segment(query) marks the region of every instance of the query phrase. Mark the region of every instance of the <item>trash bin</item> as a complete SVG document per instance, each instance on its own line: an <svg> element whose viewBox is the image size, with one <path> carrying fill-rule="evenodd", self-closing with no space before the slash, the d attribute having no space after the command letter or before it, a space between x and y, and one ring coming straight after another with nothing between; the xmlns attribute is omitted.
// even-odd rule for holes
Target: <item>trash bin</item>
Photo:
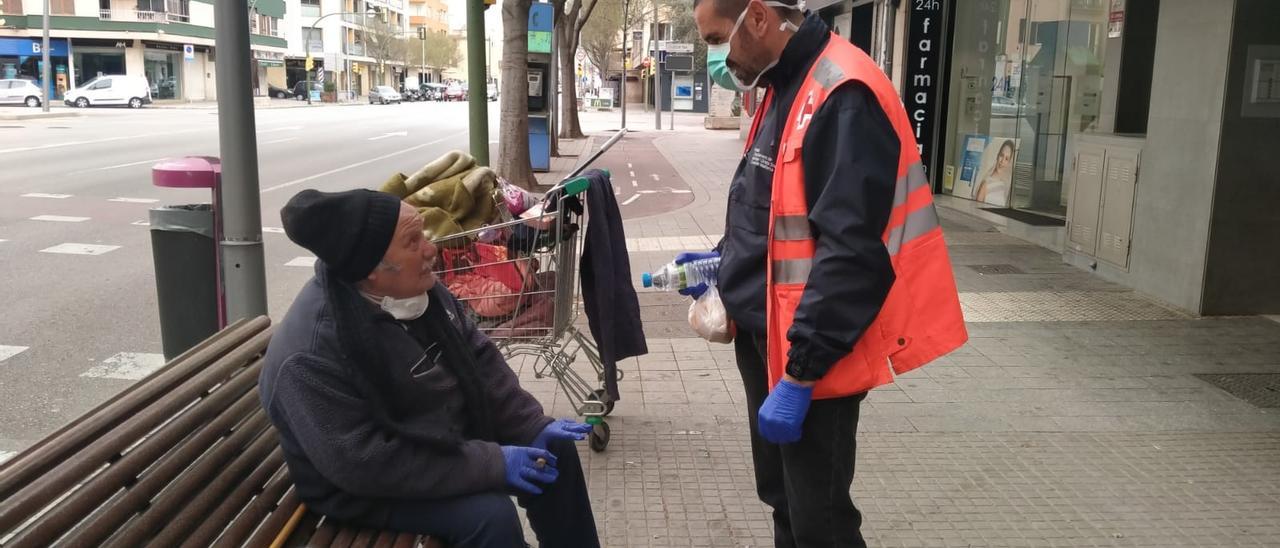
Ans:
<svg viewBox="0 0 1280 548"><path fill-rule="evenodd" d="M213 207L209 203L160 207L150 210L150 230L158 300L163 352L166 360L171 360L217 332L219 328L217 277L218 268Z"/></svg>

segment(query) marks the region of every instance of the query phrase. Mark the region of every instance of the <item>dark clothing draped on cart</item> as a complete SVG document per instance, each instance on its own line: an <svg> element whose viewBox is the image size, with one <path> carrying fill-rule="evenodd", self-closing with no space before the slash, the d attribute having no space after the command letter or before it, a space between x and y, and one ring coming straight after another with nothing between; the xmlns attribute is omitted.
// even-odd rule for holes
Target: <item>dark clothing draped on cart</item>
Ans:
<svg viewBox="0 0 1280 548"><path fill-rule="evenodd" d="M375 527L385 527L397 509L409 503L488 493L503 493L506 489L502 445L527 445L552 421L535 398L521 388L514 373L494 345L471 322L456 299L440 284L431 290L427 315L410 322L400 322L360 295L352 284L336 279L320 261L314 278L305 286L271 340L260 379L261 401L279 432L281 446L300 499L319 512L339 520L353 520Z"/></svg>
<svg viewBox="0 0 1280 548"><path fill-rule="evenodd" d="M598 347L604 370L605 389L614 401L620 400L617 382L617 362L648 353L640 315L638 298L633 286L631 269L621 214L608 173L594 168L582 175L591 182L586 194L587 210L587 226L580 269L583 303L592 335Z"/></svg>

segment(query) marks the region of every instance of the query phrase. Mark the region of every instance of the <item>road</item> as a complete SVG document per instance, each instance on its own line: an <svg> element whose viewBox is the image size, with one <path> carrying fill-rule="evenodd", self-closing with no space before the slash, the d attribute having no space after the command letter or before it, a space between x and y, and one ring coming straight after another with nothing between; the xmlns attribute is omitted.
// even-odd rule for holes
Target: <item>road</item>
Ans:
<svg viewBox="0 0 1280 548"><path fill-rule="evenodd" d="M215 110L103 110L92 110L82 117L5 123L0 128L0 307L5 312L0 318L0 459L69 421L152 370L162 361L149 231L143 224L155 205L209 202L206 191L154 188L150 181L150 167L160 159L192 155L218 155L217 120ZM279 319L312 271L307 265L309 255L279 232L279 210L294 193L305 188L333 190L376 186L397 170L408 173L449 150L468 147L466 103L417 103L413 104L258 110L257 117L262 207L270 312Z"/></svg>

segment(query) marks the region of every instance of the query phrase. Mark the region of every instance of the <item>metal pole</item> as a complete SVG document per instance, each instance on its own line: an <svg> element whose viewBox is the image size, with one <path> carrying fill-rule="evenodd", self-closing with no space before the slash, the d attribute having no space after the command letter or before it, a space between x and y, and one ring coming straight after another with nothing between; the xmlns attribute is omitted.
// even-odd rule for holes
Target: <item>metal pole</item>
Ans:
<svg viewBox="0 0 1280 548"><path fill-rule="evenodd" d="M228 323L267 314L267 300L262 233L255 116L251 88L250 65L244 61L251 56L247 13L248 0L219 0L215 5L215 31L219 134L222 174L217 200L223 210L214 213L221 216L223 236L220 246Z"/></svg>
<svg viewBox="0 0 1280 548"><path fill-rule="evenodd" d="M651 67L653 67L653 93L655 117L655 127L658 131L662 129L660 95L660 86L661 66L659 62L660 57L658 35L659 26L658 21L658 10L655 4L654 10L652 45L653 56L651 59Z"/></svg>
<svg viewBox="0 0 1280 548"><path fill-rule="evenodd" d="M622 66L620 90L621 96L621 127L624 131L627 127L627 69L629 57L627 45L630 39L630 29L628 17L629 11L629 0L624 0L624 11L623 15L624 27L624 35L622 47ZM607 67L601 67L601 70L607 71Z"/></svg>
<svg viewBox="0 0 1280 548"><path fill-rule="evenodd" d="M469 127L471 153L478 165L489 166L489 132L487 110L487 87L484 83L487 77L484 46L485 35L484 0L466 0L467 22L468 73L471 80L468 96L470 114ZM477 80L481 85L476 85Z"/></svg>
<svg viewBox="0 0 1280 548"><path fill-rule="evenodd" d="M304 92L306 96L308 105L312 105L311 92L312 87L311 76L312 68L306 68L305 73L305 85ZM310 60L312 59L309 45L307 45L307 59Z"/></svg>
<svg viewBox="0 0 1280 548"><path fill-rule="evenodd" d="M42 111L46 113L50 111L50 104L53 98L55 88L51 86L52 82L50 52L50 0L44 0L42 22L43 29L42 48L42 85L45 89L41 91L43 96L42 103Z"/></svg>

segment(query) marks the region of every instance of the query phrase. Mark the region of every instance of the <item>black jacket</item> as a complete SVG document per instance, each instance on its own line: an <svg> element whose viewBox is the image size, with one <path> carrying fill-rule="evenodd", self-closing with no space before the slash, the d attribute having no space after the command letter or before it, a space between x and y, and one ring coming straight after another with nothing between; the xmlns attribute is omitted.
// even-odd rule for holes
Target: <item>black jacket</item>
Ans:
<svg viewBox="0 0 1280 548"><path fill-rule="evenodd" d="M454 451L445 451L392 433L374 417L366 382L352 378L353 372L372 364L349 363L334 326L333 308L325 284L336 283L320 262L316 275L302 290L273 335L267 351L259 385L260 398L279 435L286 462L300 498L316 511L337 519L385 520L389 508L396 499L435 499L505 489L505 465L499 445L528 445L550 421L539 402L519 386L518 379L494 345L469 321L460 304L440 285L433 289L431 307L447 307L464 338L473 347L493 417L496 442L466 440ZM407 419L410 426L428 435L438 432L443 439L465 432L465 401L449 368L437 366L413 377L424 403ZM369 302L364 301L375 338L389 361L409 372L427 352L402 324Z"/></svg>
<svg viewBox="0 0 1280 548"><path fill-rule="evenodd" d="M837 88L812 118L805 135L801 155L811 231L818 243L813 268L787 339L793 344L788 358L808 371L804 380L820 378L837 360L848 354L878 313L895 278L888 252L881 239L891 213L900 146L894 129L870 89L858 82ZM771 192L779 140L799 88L829 39L837 39L816 15L809 15L787 45L777 65L763 76L775 92L768 111L763 113L754 143L739 165L730 189L725 236L718 247L722 254L718 280L726 308L741 330L761 336L765 335L765 268Z"/></svg>

